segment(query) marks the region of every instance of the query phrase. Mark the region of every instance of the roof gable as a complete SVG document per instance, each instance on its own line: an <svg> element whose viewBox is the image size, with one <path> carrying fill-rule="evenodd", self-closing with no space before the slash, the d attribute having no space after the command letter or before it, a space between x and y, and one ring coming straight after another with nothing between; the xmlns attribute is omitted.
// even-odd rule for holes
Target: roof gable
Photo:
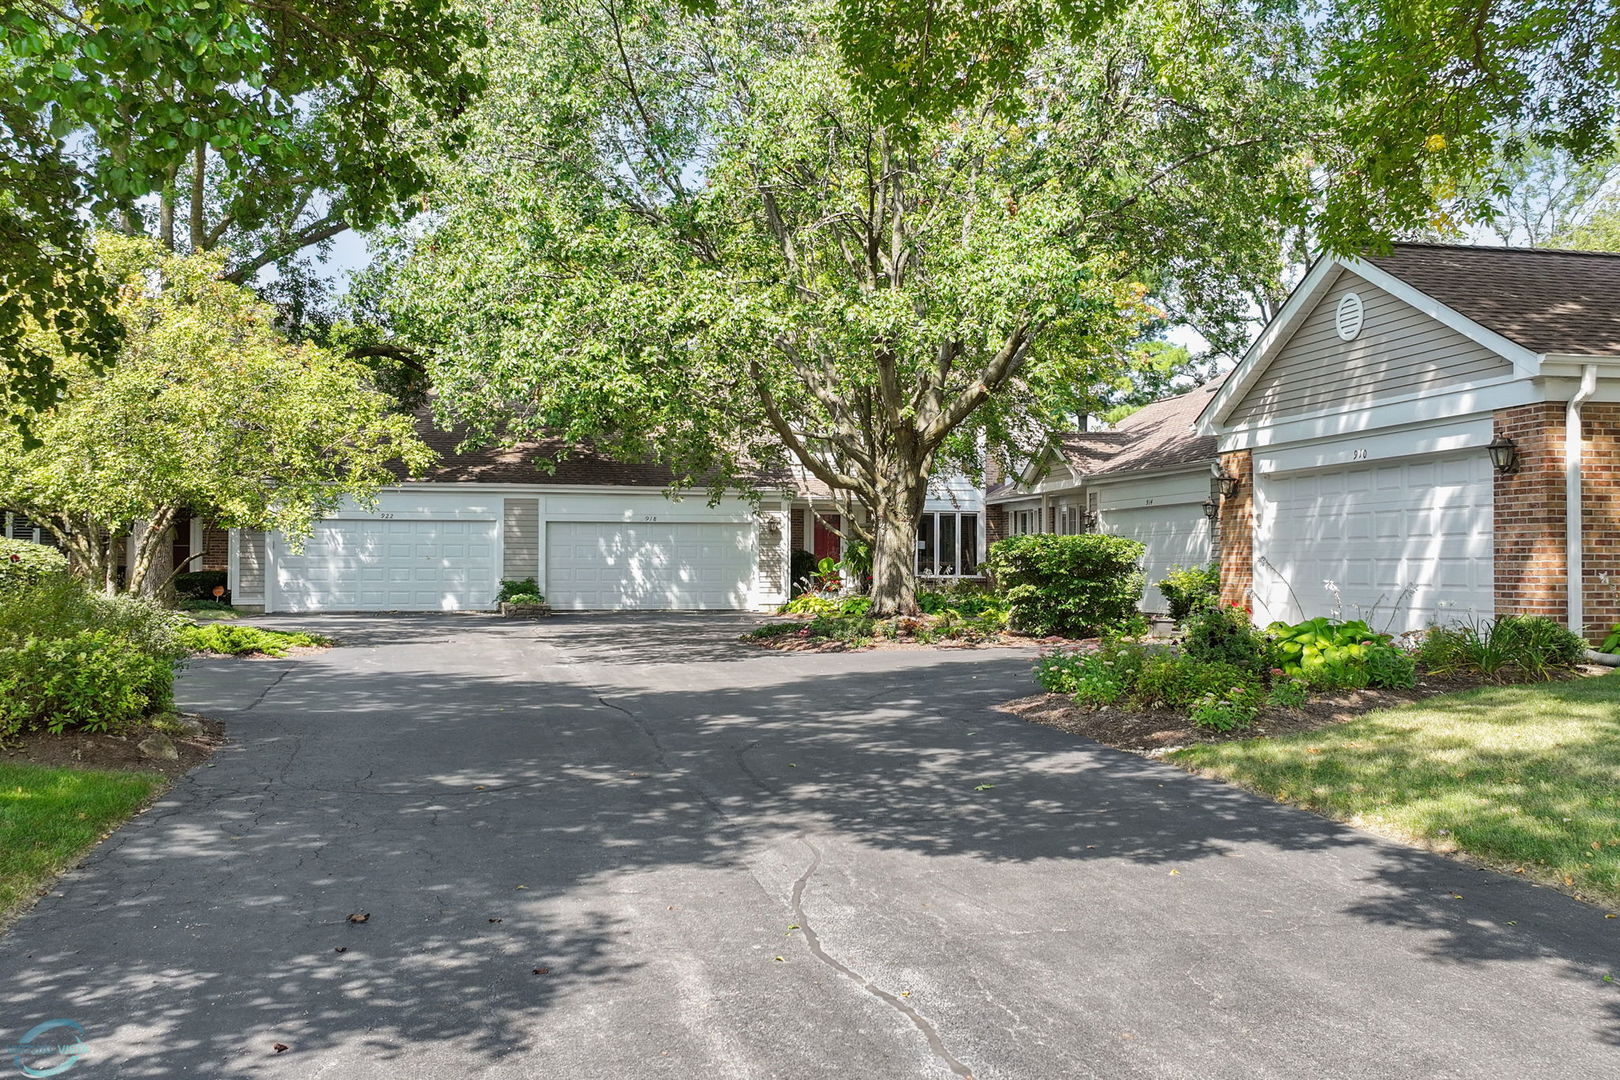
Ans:
<svg viewBox="0 0 1620 1080"><path fill-rule="evenodd" d="M1389 255L1360 258L1325 256L1316 261L1282 309L1264 329L1199 420L1199 431L1210 435L1234 422L1234 415L1326 298L1346 273L1409 306L1471 343L1502 358L1519 377L1534 378L1547 354L1620 355L1620 315L1610 297L1620 294L1620 255L1403 243L1394 245ZM1423 393L1427 388L1419 378L1408 386L1409 393ZM1593 280L1577 285L1583 274Z"/></svg>

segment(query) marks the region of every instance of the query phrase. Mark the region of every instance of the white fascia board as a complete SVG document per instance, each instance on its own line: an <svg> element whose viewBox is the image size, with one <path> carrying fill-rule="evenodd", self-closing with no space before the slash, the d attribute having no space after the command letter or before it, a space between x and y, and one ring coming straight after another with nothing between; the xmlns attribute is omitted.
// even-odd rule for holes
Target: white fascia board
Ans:
<svg viewBox="0 0 1620 1080"><path fill-rule="evenodd" d="M1417 394L1338 411L1323 411L1285 421L1228 430L1220 435L1218 446L1221 452L1285 445L1379 430L1398 429L1412 424L1446 422L1548 399L1544 386L1529 380L1508 376L1457 388L1440 394Z"/></svg>
<svg viewBox="0 0 1620 1080"><path fill-rule="evenodd" d="M1321 296L1333 285L1344 269L1344 264L1332 256L1322 256L1292 293L1280 311L1265 327L1196 420L1196 432L1201 435L1221 435L1220 425L1229 412L1254 384L1269 363L1273 354L1285 344Z"/></svg>
<svg viewBox="0 0 1620 1080"><path fill-rule="evenodd" d="M1533 378L1541 374L1542 356L1481 325L1370 262L1357 258L1349 258L1344 263L1347 267L1370 282L1416 309L1510 361L1521 377Z"/></svg>
<svg viewBox="0 0 1620 1080"><path fill-rule="evenodd" d="M1331 437L1258 452L1254 455L1254 472L1260 476L1311 469L1361 465L1368 466L1408 457L1427 456L1465 449L1485 447L1494 436L1493 418L1488 414L1477 414L1448 423L1419 423L1396 429L1382 428L1374 432Z"/></svg>

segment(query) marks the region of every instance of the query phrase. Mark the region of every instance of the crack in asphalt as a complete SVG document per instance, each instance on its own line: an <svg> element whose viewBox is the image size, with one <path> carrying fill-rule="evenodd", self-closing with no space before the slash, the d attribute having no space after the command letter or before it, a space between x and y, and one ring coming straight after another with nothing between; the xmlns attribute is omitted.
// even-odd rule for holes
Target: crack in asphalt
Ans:
<svg viewBox="0 0 1620 1080"><path fill-rule="evenodd" d="M826 952L804 908L803 897L808 883L821 862L821 853L802 833L797 839L812 853L811 863L793 884L791 900L794 917L808 947L813 956L908 1018L923 1035L934 1055L956 1075L964 1080L972 1080L973 1074L969 1067L951 1054L935 1026L901 998L877 986L868 978L855 971Z"/></svg>

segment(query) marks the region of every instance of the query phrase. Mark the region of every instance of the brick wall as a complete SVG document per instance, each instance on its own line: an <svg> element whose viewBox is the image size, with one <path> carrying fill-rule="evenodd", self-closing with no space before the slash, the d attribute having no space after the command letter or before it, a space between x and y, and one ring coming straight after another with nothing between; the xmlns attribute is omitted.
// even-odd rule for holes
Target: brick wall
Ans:
<svg viewBox="0 0 1620 1080"><path fill-rule="evenodd" d="M229 566L229 534L227 529L206 525L203 529L203 546L204 554L197 569L211 571L226 571Z"/></svg>
<svg viewBox="0 0 1620 1080"><path fill-rule="evenodd" d="M1496 614L1546 615L1563 623L1567 613L1565 548L1564 407L1561 403L1538 403L1495 412L1495 433L1511 438L1518 446L1518 468L1512 473L1494 475L1494 564Z"/></svg>
<svg viewBox="0 0 1620 1080"><path fill-rule="evenodd" d="M1568 575L1565 560L1565 404L1551 401L1497 411L1494 430L1516 442L1519 457L1516 472L1495 477L1495 585L1497 614L1536 614L1566 622ZM1599 641L1620 619L1620 403L1587 403L1582 409L1585 440L1582 457L1583 569L1586 636Z"/></svg>
<svg viewBox="0 0 1620 1080"><path fill-rule="evenodd" d="M985 538L987 549L989 545L1007 537L1008 512L1003 505L990 505L985 508L984 518L985 526Z"/></svg>
<svg viewBox="0 0 1620 1080"><path fill-rule="evenodd" d="M1620 621L1620 404L1587 402L1582 411L1585 440L1582 463L1583 481L1585 616L1587 636L1598 641Z"/></svg>
<svg viewBox="0 0 1620 1080"><path fill-rule="evenodd" d="M1252 606L1254 518L1253 511L1253 481L1252 456L1249 450L1241 450L1220 455L1220 462L1225 473L1240 479L1240 486L1234 495L1219 502L1214 541L1220 568L1221 602L1248 608Z"/></svg>

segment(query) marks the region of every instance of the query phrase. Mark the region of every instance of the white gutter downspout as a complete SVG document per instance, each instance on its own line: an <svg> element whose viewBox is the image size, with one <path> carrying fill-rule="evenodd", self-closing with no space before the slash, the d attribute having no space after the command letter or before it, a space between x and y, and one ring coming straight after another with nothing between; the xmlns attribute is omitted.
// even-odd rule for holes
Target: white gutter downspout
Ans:
<svg viewBox="0 0 1620 1080"><path fill-rule="evenodd" d="M1574 632L1584 637L1584 573L1582 483L1583 434L1581 407L1595 393L1598 373L1596 364L1584 365L1579 388L1567 405L1565 425L1566 537L1567 625Z"/></svg>

